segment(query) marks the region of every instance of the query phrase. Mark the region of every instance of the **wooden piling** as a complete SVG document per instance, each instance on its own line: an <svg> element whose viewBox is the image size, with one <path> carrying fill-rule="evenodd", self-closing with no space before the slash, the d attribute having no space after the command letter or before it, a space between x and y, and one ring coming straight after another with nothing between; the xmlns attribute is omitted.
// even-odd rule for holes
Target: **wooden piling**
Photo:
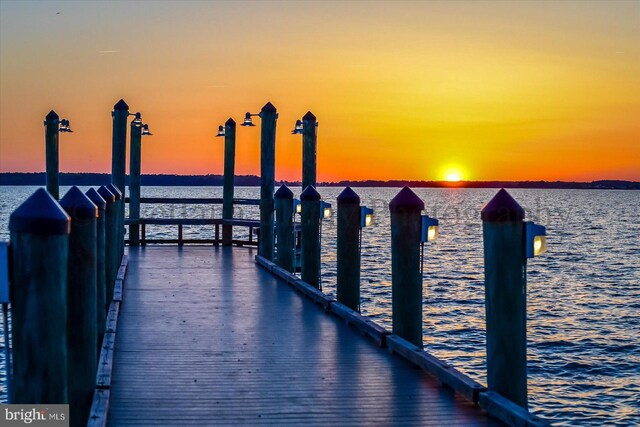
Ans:
<svg viewBox="0 0 640 427"><path fill-rule="evenodd" d="M105 221L105 217L106 201L93 187L85 193L90 200L95 204L98 210L98 215L96 225L96 250L97 262L96 283L97 321L96 325L97 329L97 357L99 357L102 344L102 338L105 332L106 318L105 314L106 300L106 257L105 240L106 236Z"/></svg>
<svg viewBox="0 0 640 427"><path fill-rule="evenodd" d="M138 246L140 238L139 232L139 224L135 223L140 217L141 156L141 142L142 124L140 119L136 116L130 124L130 156L129 179L129 219L133 221L129 226L129 246Z"/></svg>
<svg viewBox="0 0 640 427"><path fill-rule="evenodd" d="M315 188L317 185L316 177L317 163L317 123L315 115L308 111L303 118L303 144L302 155L303 159L302 172L302 188L305 189L310 185Z"/></svg>
<svg viewBox="0 0 640 427"><path fill-rule="evenodd" d="M116 202L119 214L118 219L119 223L118 227L119 231L119 244L123 247L119 253L121 258L123 254L124 242L124 231L125 205L124 203L125 193L126 145L127 121L129 114L129 108L125 101L122 99L114 105L114 110L112 113L113 118L112 143L112 183L120 191L122 203Z"/></svg>
<svg viewBox="0 0 640 427"><path fill-rule="evenodd" d="M119 267L124 251L124 216L121 208L124 206L124 195L112 182L105 187L115 196L114 208L117 215L115 219L116 253L116 265L117 263L116 271Z"/></svg>
<svg viewBox="0 0 640 427"><path fill-rule="evenodd" d="M293 200L293 193L287 186L283 184L274 195L276 218L277 261L276 264L289 272L294 272L294 251Z"/></svg>
<svg viewBox="0 0 640 427"><path fill-rule="evenodd" d="M526 259L525 255L524 210L509 194L502 188L482 210L485 276L487 372L488 390L496 392L522 407L527 408L526 339Z"/></svg>
<svg viewBox="0 0 640 427"><path fill-rule="evenodd" d="M273 262L274 248L274 206L273 202L275 181L275 144L277 113L276 109L269 101L262 109L260 114L261 120L261 188L260 211L260 223L259 254L268 260Z"/></svg>
<svg viewBox="0 0 640 427"><path fill-rule="evenodd" d="M120 264L120 260L118 260L118 247L117 226L118 210L115 204L116 200L116 196L111 192L107 186L101 186L97 191L106 202L105 209L105 276L106 280L105 287L105 304L103 311L105 317L109 309L109 306L113 297L113 291L118 269Z"/></svg>
<svg viewBox="0 0 640 427"><path fill-rule="evenodd" d="M67 266L70 218L49 193L41 187L10 215L9 228L11 236L11 284L13 373L10 403L33 404L61 404L68 403L67 346Z"/></svg>
<svg viewBox="0 0 640 427"><path fill-rule="evenodd" d="M361 257L359 244L360 230L360 198L350 187L346 187L340 194L337 199L337 300L343 304L354 310L359 311L360 299L360 273Z"/></svg>
<svg viewBox="0 0 640 427"><path fill-rule="evenodd" d="M424 202L406 185L391 201L389 205L391 217L392 285L392 313L393 333L421 348L422 348L422 279L420 268L421 212L424 208Z"/></svg>
<svg viewBox="0 0 640 427"><path fill-rule="evenodd" d="M45 140L46 162L46 185L47 191L51 194L54 199L59 200L59 116L52 109L45 118Z"/></svg>
<svg viewBox="0 0 640 427"><path fill-rule="evenodd" d="M98 208L78 187L73 186L59 202L71 218L69 242L67 293L67 321L68 393L70 408L70 423L74 426L86 426L92 401L97 369L97 324L97 224Z"/></svg>
<svg viewBox="0 0 640 427"><path fill-rule="evenodd" d="M320 231L320 206L321 196L313 186L308 186L302 193L300 197L301 203L301 279L317 289L320 289L320 268L321 264Z"/></svg>
<svg viewBox="0 0 640 427"><path fill-rule="evenodd" d="M234 206L233 208L234 188L235 160L236 126L235 121L230 117L225 124L224 168L223 197L223 206L222 213L223 219L233 219ZM222 242L223 246L231 246L233 234L233 230L231 225L223 225L222 230Z"/></svg>

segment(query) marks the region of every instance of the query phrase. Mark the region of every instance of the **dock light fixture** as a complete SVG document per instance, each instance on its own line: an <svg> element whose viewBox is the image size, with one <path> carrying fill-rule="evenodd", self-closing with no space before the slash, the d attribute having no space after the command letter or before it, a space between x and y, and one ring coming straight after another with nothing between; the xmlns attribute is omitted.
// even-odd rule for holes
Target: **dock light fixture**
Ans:
<svg viewBox="0 0 640 427"><path fill-rule="evenodd" d="M294 199L293 201L293 205L294 215L297 214L301 214L302 210L302 208L301 201L298 199Z"/></svg>
<svg viewBox="0 0 640 427"><path fill-rule="evenodd" d="M221 125L219 126L218 127L218 132L216 136L217 137L224 137L226 135L226 131L225 126Z"/></svg>
<svg viewBox="0 0 640 427"><path fill-rule="evenodd" d="M370 226L373 222L373 209L365 206L361 206L360 211L361 211L360 222L360 227L363 228Z"/></svg>
<svg viewBox="0 0 640 427"><path fill-rule="evenodd" d="M546 239L546 231L545 227L534 223L534 222L529 221L525 223L526 254L526 258L532 258L545 253L547 248Z"/></svg>
<svg viewBox="0 0 640 427"><path fill-rule="evenodd" d="M320 201L320 219L326 219L330 217L331 217L332 211L332 207L330 203L322 201Z"/></svg>
<svg viewBox="0 0 640 427"><path fill-rule="evenodd" d="M138 112L134 114L129 114L135 116L131 123L131 125L134 125L138 127L142 126L141 112Z"/></svg>
<svg viewBox="0 0 640 427"><path fill-rule="evenodd" d="M144 136L152 136L153 134L149 131L149 127L148 124L143 124L142 127L142 131L141 135Z"/></svg>
<svg viewBox="0 0 640 427"><path fill-rule="evenodd" d="M439 223L438 219L432 218L427 215L421 215L422 222L421 233L421 242L423 243L433 241L438 238L439 230Z"/></svg>
<svg viewBox="0 0 640 427"><path fill-rule="evenodd" d="M294 134L303 134L303 123L301 120L297 120L294 128L291 133Z"/></svg>
<svg viewBox="0 0 640 427"><path fill-rule="evenodd" d="M70 123L69 120L65 119L63 119L60 121L59 128L59 132L67 132L71 133L73 132L70 127Z"/></svg>
<svg viewBox="0 0 640 427"><path fill-rule="evenodd" d="M249 112L246 112L244 120L241 126L250 127L256 126L257 125L253 124L252 117L256 116L260 116L260 113L253 114Z"/></svg>

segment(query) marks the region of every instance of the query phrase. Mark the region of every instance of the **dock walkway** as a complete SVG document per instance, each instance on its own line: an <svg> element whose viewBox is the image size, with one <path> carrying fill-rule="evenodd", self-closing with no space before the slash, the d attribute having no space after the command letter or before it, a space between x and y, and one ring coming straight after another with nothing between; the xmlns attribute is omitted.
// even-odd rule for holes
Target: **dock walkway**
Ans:
<svg viewBox="0 0 640 427"><path fill-rule="evenodd" d="M362 335L293 290L289 286L254 263L255 250L208 247L147 247L129 247L129 264L116 339L109 426L139 425L300 425L417 425L432 426L495 425L499 424L463 399L442 388L434 379L410 363L379 348Z"/></svg>

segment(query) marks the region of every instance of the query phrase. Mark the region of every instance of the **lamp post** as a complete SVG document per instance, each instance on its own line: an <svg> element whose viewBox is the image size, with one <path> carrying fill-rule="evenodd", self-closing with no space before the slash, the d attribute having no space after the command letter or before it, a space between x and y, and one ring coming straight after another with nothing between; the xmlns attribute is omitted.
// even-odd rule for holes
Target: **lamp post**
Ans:
<svg viewBox="0 0 640 427"><path fill-rule="evenodd" d="M223 127L219 125L217 137L224 137L225 144L224 147L224 171L223 194L223 205L222 214L223 220L229 220L233 219L234 208L233 204L234 192L235 160L236 126L236 122L230 117ZM232 242L233 231L232 226L223 223L222 230L222 246L230 246ZM251 115L248 119L251 120Z"/></svg>
<svg viewBox="0 0 640 427"><path fill-rule="evenodd" d="M317 188L316 169L317 171L317 128L318 124L314 114L308 111L302 119L297 121L292 134L303 134L302 165L302 188L304 189L310 185Z"/></svg>
<svg viewBox="0 0 640 427"><path fill-rule="evenodd" d="M111 179L112 183L121 194L121 201L118 207L118 220L117 229L119 246L124 245L124 236L125 188L126 150L126 137L127 119L129 115L129 107L123 99L120 99L114 106L112 113L112 118L113 122L112 129L112 174ZM123 253L123 249L119 249L119 253Z"/></svg>
<svg viewBox="0 0 640 427"><path fill-rule="evenodd" d="M130 233L129 241L131 246L138 246L140 240L139 225L136 221L140 219L140 208L141 164L141 136L151 136L148 125L142 123L141 113L137 112L130 124L130 176L129 189L130 193L129 212L129 218L132 222L129 227Z"/></svg>
<svg viewBox="0 0 640 427"><path fill-rule="evenodd" d="M55 111L51 110L47 115L44 122L45 128L46 173L46 187L48 192L52 195L54 199L59 200L59 132L73 132L70 127L70 122L66 119L59 120L59 117Z"/></svg>

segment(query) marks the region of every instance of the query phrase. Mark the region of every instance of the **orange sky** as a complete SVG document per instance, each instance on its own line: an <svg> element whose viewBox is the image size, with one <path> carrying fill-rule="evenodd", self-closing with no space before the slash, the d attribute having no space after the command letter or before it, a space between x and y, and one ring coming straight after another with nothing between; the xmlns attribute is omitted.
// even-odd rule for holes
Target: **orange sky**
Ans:
<svg viewBox="0 0 640 427"><path fill-rule="evenodd" d="M231 116L239 122L245 111L257 112L269 100L279 109L276 179L301 179L301 137L289 134L296 120L309 109L319 118L319 179L444 179L454 171L467 180L565 180L640 179L640 2L390 2L386 3L236 2L0 2L0 171L42 171L44 167L44 117L51 108L70 120L75 133L61 135L61 171L109 172L111 155L111 108L120 97L125 99L133 112L140 110L155 136L143 140L143 173L222 174L223 140L214 137L217 126ZM238 129L236 171L240 174L259 174L259 127Z"/></svg>

